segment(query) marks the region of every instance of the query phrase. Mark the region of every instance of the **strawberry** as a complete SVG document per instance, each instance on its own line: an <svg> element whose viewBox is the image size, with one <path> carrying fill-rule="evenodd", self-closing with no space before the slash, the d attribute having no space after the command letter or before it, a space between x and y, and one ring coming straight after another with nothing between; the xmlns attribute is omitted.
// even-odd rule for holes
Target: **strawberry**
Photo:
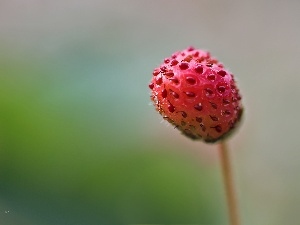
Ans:
<svg viewBox="0 0 300 225"><path fill-rule="evenodd" d="M154 69L152 79L149 87L151 90L151 98L157 110L164 118L178 129L185 135L193 139L201 139L207 142L215 142L227 136L239 122L243 111L240 94L233 76L219 61L211 56L209 52L190 47L182 51L177 52L165 59L163 63L159 67Z"/></svg>

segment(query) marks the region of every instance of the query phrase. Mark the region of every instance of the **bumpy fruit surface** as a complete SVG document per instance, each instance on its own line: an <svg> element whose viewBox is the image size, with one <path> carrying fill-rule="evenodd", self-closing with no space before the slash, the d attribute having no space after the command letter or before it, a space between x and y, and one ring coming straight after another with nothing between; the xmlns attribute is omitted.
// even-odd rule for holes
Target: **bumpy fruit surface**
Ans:
<svg viewBox="0 0 300 225"><path fill-rule="evenodd" d="M152 79L149 87L151 90L151 98L158 112L168 121L181 131L187 136L193 139L201 139L207 142L215 142L227 136L234 128L240 120L242 113L241 97L232 74L227 70L223 66L218 60L210 56L208 52L190 47L182 51L174 53L171 57L165 59L163 64L154 70Z"/></svg>

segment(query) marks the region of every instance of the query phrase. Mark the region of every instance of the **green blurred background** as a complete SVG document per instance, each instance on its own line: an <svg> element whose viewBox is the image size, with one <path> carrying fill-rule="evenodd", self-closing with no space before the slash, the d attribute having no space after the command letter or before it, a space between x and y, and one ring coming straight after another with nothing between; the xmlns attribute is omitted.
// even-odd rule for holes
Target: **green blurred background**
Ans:
<svg viewBox="0 0 300 225"><path fill-rule="evenodd" d="M149 224L181 224L226 225L227 221L225 202L216 146L191 141L181 136L177 130L165 123L150 104L148 85L152 70L167 56L190 45L209 50L235 74L242 94L245 111L244 123L230 141L234 169L243 225L268 225L297 224L300 220L300 190L299 115L300 79L298 65L300 50L299 1L156 1L134 0L115 1L103 0L72 1L0 0L0 225L36 225Z"/></svg>

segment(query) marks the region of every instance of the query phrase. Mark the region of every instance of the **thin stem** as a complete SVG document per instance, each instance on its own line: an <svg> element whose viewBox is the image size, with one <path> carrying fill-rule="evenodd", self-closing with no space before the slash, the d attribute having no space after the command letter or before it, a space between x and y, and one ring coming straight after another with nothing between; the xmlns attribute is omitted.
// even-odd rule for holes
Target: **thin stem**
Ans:
<svg viewBox="0 0 300 225"><path fill-rule="evenodd" d="M219 144L220 156L221 163L224 182L226 194L228 208L229 214L230 225L240 225L240 221L239 219L237 203L236 198L236 194L234 188L233 180L233 176L230 163L230 159L227 146L225 142L224 141Z"/></svg>

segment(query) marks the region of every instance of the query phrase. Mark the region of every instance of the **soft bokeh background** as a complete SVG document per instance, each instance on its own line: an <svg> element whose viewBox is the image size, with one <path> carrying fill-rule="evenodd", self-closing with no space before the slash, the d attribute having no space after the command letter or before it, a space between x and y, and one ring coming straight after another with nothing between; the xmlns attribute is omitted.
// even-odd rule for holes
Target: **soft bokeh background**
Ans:
<svg viewBox="0 0 300 225"><path fill-rule="evenodd" d="M243 225L268 225L297 224L300 220L300 186L299 115L300 78L298 64L300 52L300 1L150 1L132 0L117 1L103 0L54 0L50 1L28 0L0 0L0 225L45 225L139 224L188 224L223 225L227 223L224 195L219 168L216 146L188 140L171 127L161 122L161 118L150 104L148 85L153 68L159 64L163 58L190 45L200 48L208 49L235 74L243 96L243 101L246 108L243 126L230 141L233 164L241 209Z"/></svg>

